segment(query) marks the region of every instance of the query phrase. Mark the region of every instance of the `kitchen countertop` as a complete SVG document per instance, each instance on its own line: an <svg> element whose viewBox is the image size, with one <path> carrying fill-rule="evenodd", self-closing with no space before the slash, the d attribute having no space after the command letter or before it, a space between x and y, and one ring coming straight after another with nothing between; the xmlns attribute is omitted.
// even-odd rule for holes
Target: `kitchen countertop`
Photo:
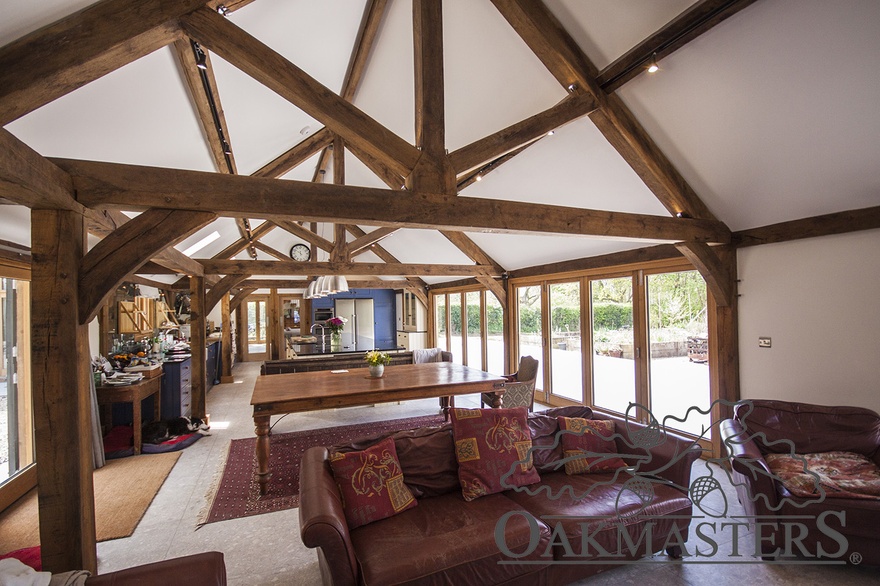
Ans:
<svg viewBox="0 0 880 586"><path fill-rule="evenodd" d="M306 343L302 344L294 344L293 348L298 357L329 355L349 355L364 354L367 350L344 350L340 349L332 350L330 344L322 345L318 343ZM386 348L376 348L379 350L390 352L406 351L404 347L395 347Z"/></svg>

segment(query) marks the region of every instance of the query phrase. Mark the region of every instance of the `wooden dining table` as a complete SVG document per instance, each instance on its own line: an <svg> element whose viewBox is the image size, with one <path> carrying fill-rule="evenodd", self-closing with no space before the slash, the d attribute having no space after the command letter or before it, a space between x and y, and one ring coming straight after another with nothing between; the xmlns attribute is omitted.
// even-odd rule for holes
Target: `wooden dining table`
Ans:
<svg viewBox="0 0 880 586"><path fill-rule="evenodd" d="M502 407L505 378L474 368L449 362L396 365L386 368L381 378L370 377L368 368L359 368L336 371L319 371L259 376L255 384L251 402L257 438L256 451L260 492L265 495L271 473L268 467L270 419L272 415L409 400L490 392L495 394L494 407Z"/></svg>

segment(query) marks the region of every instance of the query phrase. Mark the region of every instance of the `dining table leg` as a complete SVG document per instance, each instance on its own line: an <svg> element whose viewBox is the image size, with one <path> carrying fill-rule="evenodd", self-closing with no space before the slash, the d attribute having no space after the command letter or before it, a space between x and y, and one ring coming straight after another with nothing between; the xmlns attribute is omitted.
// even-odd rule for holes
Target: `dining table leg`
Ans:
<svg viewBox="0 0 880 586"><path fill-rule="evenodd" d="M256 453L258 468L257 476L260 488L260 494L265 495L268 488L268 483L271 476L269 469L269 456L270 448L269 443L270 419L270 415L254 416L255 430L257 436Z"/></svg>

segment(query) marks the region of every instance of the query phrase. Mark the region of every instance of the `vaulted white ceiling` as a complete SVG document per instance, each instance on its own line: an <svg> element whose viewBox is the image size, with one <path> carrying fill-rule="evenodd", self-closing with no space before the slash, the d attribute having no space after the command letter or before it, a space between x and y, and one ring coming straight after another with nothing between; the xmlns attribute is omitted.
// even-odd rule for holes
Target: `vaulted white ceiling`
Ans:
<svg viewBox="0 0 880 586"><path fill-rule="evenodd" d="M836 211L880 205L880 108L880 3L875 0L759 0L661 61L656 75L641 74L617 91L625 103L711 211L733 231ZM75 158L207 171L215 168L177 63L170 49L165 47L7 125L6 129L44 156ZM444 0L446 140L450 151L546 109L563 99L567 94L488 0ZM558 129L463 191L461 195L660 215L669 214L586 117ZM228 18L333 90L340 91L365 4L364 0L256 0ZM214 54L210 56L239 173L251 174L323 125ZM354 104L408 142L414 142L412 7L410 0L390 0ZM600 70L690 6L687 0L544 0ZM653 242L566 237L474 233L468 235L507 270L646 246ZM4 1L0 46L90 4L81 0ZM470 263L469 259L438 232L402 229L380 243L403 263ZM180 251L216 229L223 237L195 255L208 258L239 237L234 221L224 218L179 243ZM3 206L0 239L29 244L26 208ZM349 152L346 156L346 184L384 188L385 184ZM276 228L263 242L284 252L300 239ZM312 180L317 156L285 175L285 179ZM318 227L324 237L333 240L330 224ZM369 252L357 260L379 260Z"/></svg>

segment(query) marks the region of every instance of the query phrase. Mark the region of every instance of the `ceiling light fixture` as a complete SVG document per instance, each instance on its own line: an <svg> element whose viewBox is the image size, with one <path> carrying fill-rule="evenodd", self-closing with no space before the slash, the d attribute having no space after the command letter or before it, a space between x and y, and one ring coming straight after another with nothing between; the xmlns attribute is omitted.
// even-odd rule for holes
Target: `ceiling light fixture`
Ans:
<svg viewBox="0 0 880 586"><path fill-rule="evenodd" d="M344 276L321 276L310 282L304 293L304 299L311 299L323 297L337 293L350 291L347 280Z"/></svg>
<svg viewBox="0 0 880 586"><path fill-rule="evenodd" d="M217 6L217 12L223 16L228 16L230 9L224 5L223 6L222 4Z"/></svg>
<svg viewBox="0 0 880 586"><path fill-rule="evenodd" d="M555 134L555 130L549 130L551 131L547 132L547 136L553 136Z"/></svg>
<svg viewBox="0 0 880 586"><path fill-rule="evenodd" d="M659 71L659 66L657 62L657 57L656 53L657 52L653 53L647 69L647 73L654 73Z"/></svg>
<svg viewBox="0 0 880 586"><path fill-rule="evenodd" d="M475 181L479 182L480 181L482 180L482 176L483 175L479 174L475 177Z"/></svg>

